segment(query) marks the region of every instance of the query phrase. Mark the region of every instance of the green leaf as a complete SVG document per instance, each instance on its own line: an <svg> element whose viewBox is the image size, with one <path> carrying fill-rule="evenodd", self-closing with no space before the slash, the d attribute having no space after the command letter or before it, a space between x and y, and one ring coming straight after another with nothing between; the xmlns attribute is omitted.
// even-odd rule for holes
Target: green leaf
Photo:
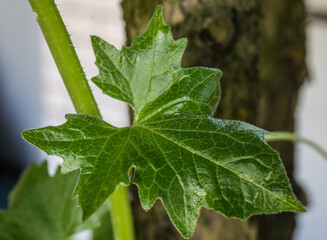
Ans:
<svg viewBox="0 0 327 240"><path fill-rule="evenodd" d="M9 211L0 211L0 239L13 240L21 239L19 240L42 239L52 240L64 239L84 229L96 227L99 224L97 219L94 216L84 223L82 223L82 211L77 203L77 199L71 200L72 193L79 173L75 172L65 175L61 175L58 170L54 177L49 177L46 162L39 166L33 164L24 172L15 188L11 193L9 201Z"/></svg>
<svg viewBox="0 0 327 240"><path fill-rule="evenodd" d="M221 75L221 71L217 69L201 68L188 68L184 69L180 68L181 59L187 43L186 39L182 39L174 41L171 34L169 26L164 24L162 16L162 10L160 6L154 14L146 32L142 35L134 39L130 48L123 47L121 51L97 37L93 36L92 41L93 46L96 57L96 64L99 69L99 75L92 80L104 93L128 103L132 106L135 112L135 122L141 122L158 115L167 114L183 113L206 114L210 115L214 113L220 97L220 89L218 80Z"/></svg>
<svg viewBox="0 0 327 240"><path fill-rule="evenodd" d="M145 33L134 40L132 46L118 51L111 45L96 37L91 37L99 69L99 75L92 79L106 94L129 103L135 111L135 120L133 126L126 128L116 128L98 118L83 114L67 115L67 122L60 126L25 131L22 136L28 141L51 155L56 155L64 158L63 173L81 169L79 180L74 193L79 196L79 202L83 210L84 219L88 218L108 197L119 184L130 185L129 173L131 168L135 168L135 178L131 181L138 186L141 203L144 209L148 210L158 198L162 201L173 223L184 237L190 237L194 230L201 207L211 208L227 216L245 219L254 214L287 211L305 211L293 194L278 154L267 145L263 137L266 132L249 124L237 121L220 120L210 117L217 107L220 96L219 80L221 73L218 69L200 68L180 68L180 60L186 44L185 40L174 41L171 35L169 26L165 25L162 18L162 10L160 6L156 11Z"/></svg>

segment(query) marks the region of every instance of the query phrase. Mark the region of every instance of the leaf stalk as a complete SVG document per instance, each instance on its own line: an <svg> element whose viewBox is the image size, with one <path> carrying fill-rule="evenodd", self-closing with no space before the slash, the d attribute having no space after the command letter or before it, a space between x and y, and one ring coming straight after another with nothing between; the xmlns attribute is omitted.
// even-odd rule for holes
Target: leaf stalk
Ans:
<svg viewBox="0 0 327 240"><path fill-rule="evenodd" d="M314 149L319 153L326 159L327 159L327 152L319 145L313 141L307 138L301 137L293 133L289 132L271 132L273 133L269 133L264 136L266 141L268 142L281 141L286 141L301 142L306 144Z"/></svg>

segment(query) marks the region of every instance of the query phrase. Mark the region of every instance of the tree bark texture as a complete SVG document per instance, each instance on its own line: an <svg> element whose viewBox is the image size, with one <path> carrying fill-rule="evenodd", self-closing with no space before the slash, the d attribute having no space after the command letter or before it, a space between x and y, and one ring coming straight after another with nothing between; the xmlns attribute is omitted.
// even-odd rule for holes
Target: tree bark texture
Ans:
<svg viewBox="0 0 327 240"><path fill-rule="evenodd" d="M164 8L164 16L167 23L171 24L173 35L175 39L187 37L189 41L182 63L182 67L203 66L219 68L224 72L221 80L222 98L214 117L242 120L271 131L294 131L294 115L299 89L308 74L305 61L305 8L302 0L190 0L124 0L122 4L126 26L127 46L131 43L133 37L143 33L154 10L158 4L162 4ZM289 213L254 217L245 222L234 219L227 219L221 215L210 210L202 209L201 214L193 239L210 240L220 239L225 240L259 239L270 240L290 240L295 226L295 213ZM135 187L133 204L137 239L143 240L174 239L182 239L173 227L159 200L148 213L143 212L139 204ZM293 156L293 143L281 143L272 145L280 153L295 193L299 199L305 202L305 197L301 189L295 182L293 176L294 165Z"/></svg>

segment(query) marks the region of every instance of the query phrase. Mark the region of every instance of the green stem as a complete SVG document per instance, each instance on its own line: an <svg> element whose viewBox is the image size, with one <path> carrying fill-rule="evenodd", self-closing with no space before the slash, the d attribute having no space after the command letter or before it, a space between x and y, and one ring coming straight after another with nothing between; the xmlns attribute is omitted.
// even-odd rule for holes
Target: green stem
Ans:
<svg viewBox="0 0 327 240"><path fill-rule="evenodd" d="M33 10L37 15L37 20L40 26L59 71L75 108L78 113L86 113L91 115L100 116L100 113L80 63L66 28L58 11L55 2L52 0L29 0Z"/></svg>
<svg viewBox="0 0 327 240"><path fill-rule="evenodd" d="M96 116L101 117L99 110L86 78L83 70L72 43L69 35L56 6L54 0L29 0L33 10L37 15L37 19L62 78L75 108L76 112L80 113L84 113ZM115 237L116 240L134 240L134 233L131 208L128 197L128 188L121 186L119 186L109 199L110 206L112 206L111 213L112 220Z"/></svg>
<svg viewBox="0 0 327 240"><path fill-rule="evenodd" d="M129 216L131 216L131 211L130 207L126 207L127 205L130 206L128 195L128 190L127 188L120 185L110 197L109 199L109 203L112 219L112 221L117 224L114 224L114 239L129 240L135 239L134 236L134 232L132 231L127 231L127 229L133 229L133 224L131 220L130 222Z"/></svg>
<svg viewBox="0 0 327 240"><path fill-rule="evenodd" d="M318 152L325 158L327 159L327 152L320 146L316 143L306 138L302 137L290 132L273 132L265 135L265 139L267 142L280 141L286 141L301 142L306 144L310 146Z"/></svg>

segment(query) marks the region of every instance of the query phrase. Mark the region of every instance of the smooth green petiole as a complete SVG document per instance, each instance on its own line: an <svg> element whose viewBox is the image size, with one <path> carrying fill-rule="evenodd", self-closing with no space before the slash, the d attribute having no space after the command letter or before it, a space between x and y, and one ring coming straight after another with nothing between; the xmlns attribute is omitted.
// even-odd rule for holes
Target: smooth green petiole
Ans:
<svg viewBox="0 0 327 240"><path fill-rule="evenodd" d="M301 137L293 133L289 132L272 132L270 133L265 135L265 139L267 142L282 141L286 141L301 142L306 144L309 146L310 146L318 152L326 159L327 159L327 152L320 146L316 143L311 140L307 139L308 138Z"/></svg>

